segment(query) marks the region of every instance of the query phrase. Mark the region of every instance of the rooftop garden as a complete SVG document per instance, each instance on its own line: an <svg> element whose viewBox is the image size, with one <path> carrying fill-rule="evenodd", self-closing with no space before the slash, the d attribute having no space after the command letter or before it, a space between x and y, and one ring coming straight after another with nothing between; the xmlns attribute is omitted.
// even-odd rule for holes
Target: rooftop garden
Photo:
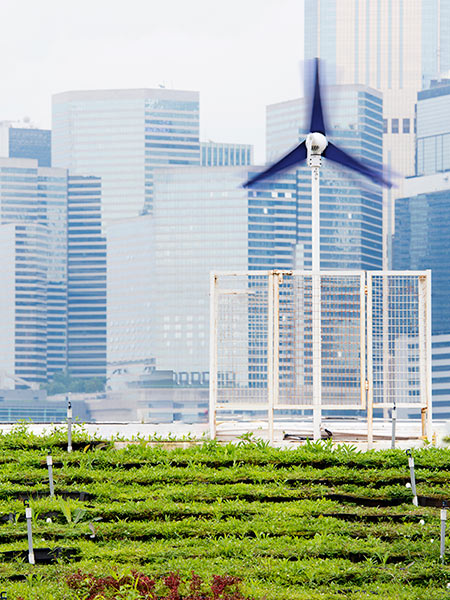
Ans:
<svg viewBox="0 0 450 600"><path fill-rule="evenodd" d="M248 435L228 446L209 441L186 448L167 448L163 442L150 445L142 439L118 450L112 442L91 438L78 426L73 436L73 452L68 453L64 430L37 437L20 425L12 433L0 434L0 590L8 599L23 600L165 599L169 600L304 600L365 599L369 598L442 600L450 597L450 567L440 561L440 507L450 496L450 450L431 447L413 451L419 506L413 506L407 455L401 450L361 452L349 445L334 446L331 441L299 445L289 449L276 449ZM25 503L29 503L36 564L29 564ZM52 455L55 496L50 497L47 452Z"/></svg>

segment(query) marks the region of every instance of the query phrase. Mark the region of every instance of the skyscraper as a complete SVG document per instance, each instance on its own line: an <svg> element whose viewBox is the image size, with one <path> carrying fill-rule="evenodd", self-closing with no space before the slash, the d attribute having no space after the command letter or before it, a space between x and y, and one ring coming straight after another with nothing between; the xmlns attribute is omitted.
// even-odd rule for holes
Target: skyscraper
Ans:
<svg viewBox="0 0 450 600"><path fill-rule="evenodd" d="M196 165L200 164L199 127L199 94L195 92L161 89L130 89L124 90L78 91L60 93L53 96L52 136L52 164L69 169L72 175L91 175L100 176L102 180L102 218L104 223L152 211L153 193L153 172L155 167L163 166Z"/></svg>
<svg viewBox="0 0 450 600"><path fill-rule="evenodd" d="M14 158L28 158L37 159L39 167L51 167L51 131L32 127L29 122L20 122L2 121L0 124L0 156Z"/></svg>
<svg viewBox="0 0 450 600"><path fill-rule="evenodd" d="M100 178L92 176L68 176L68 226L67 260L68 312L67 316L68 328L68 345L67 368L74 378L106 378L106 238L102 235L101 220L101 205L102 191Z"/></svg>
<svg viewBox="0 0 450 600"><path fill-rule="evenodd" d="M396 233L394 239L393 267L397 270L419 270L432 269L432 326L433 334L450 334L450 306L448 300L450 293L450 238L448 233L450 229L450 172L445 172L432 175L408 179L405 183L406 196L396 200Z"/></svg>
<svg viewBox="0 0 450 600"><path fill-rule="evenodd" d="M108 348L107 352L108 362L111 372L126 365L133 364L142 371L154 361L153 323L154 319L152 301L154 297L154 244L153 217L149 214L117 222L108 227L107 246L107 314Z"/></svg>
<svg viewBox="0 0 450 600"><path fill-rule="evenodd" d="M431 88L418 93L417 106L417 136L416 175L427 175L450 170L450 79L442 82L432 82Z"/></svg>
<svg viewBox="0 0 450 600"><path fill-rule="evenodd" d="M325 159L321 172L321 268L326 269L376 269L382 267L382 194L379 187L341 168L337 169ZM362 161L369 161L380 168L382 163L383 109L382 97L380 93L363 85L329 86L325 95L333 98L334 106L329 125L330 139ZM274 160L305 138L305 100L298 99L267 106L267 138L266 145L269 159ZM296 267L300 269L311 269L311 170L307 166L296 170L296 214L293 218L296 223Z"/></svg>
<svg viewBox="0 0 450 600"><path fill-rule="evenodd" d="M336 0L305 0L305 59L320 57L326 61L327 73L330 83L351 84L364 84L383 92L384 142L384 162L400 175L409 176L414 174L415 142L414 138L415 106L418 91L450 68L450 0L356 0L352 2L343 2ZM385 207L384 219L386 239L385 260L387 265L390 257L390 242L394 227L394 199L403 195L401 188L384 191Z"/></svg>
<svg viewBox="0 0 450 600"><path fill-rule="evenodd" d="M406 181L404 189L407 196L396 200L396 229L393 246L393 267L400 270L407 269L416 270L432 269L432 375L433 417L447 419L450 415L450 311L449 303L450 287L449 275L450 269L450 239L448 233L450 226L450 171L411 178Z"/></svg>
<svg viewBox="0 0 450 600"><path fill-rule="evenodd" d="M292 268L295 249L295 175L288 173L261 186L257 191L242 188L242 183L249 177L249 167L190 167L192 168L158 169L155 174L154 234L155 246L153 269L153 289L154 349L157 369L172 370L182 377L205 380L209 371L209 275L211 270L242 270L272 268Z"/></svg>
<svg viewBox="0 0 450 600"><path fill-rule="evenodd" d="M200 143L200 148L201 166L228 166L251 165L253 161L253 149L252 145L227 143L219 143L210 141Z"/></svg>
<svg viewBox="0 0 450 600"><path fill-rule="evenodd" d="M69 177L66 169L38 167L37 160L0 158L0 247L2 267L2 294L0 318L0 371L35 385L43 384L58 371L70 371L75 377L106 377L106 247L101 232L100 206L101 202L101 188L99 178Z"/></svg>
<svg viewBox="0 0 450 600"><path fill-rule="evenodd" d="M4 363L0 367L15 376L36 384L44 383L52 373L65 367L66 361L67 299L66 292L67 200L66 171L61 169L39 168L36 160L0 158L0 225L2 241L2 281L7 291L7 301L0 317L1 323L0 328L5 334L0 341Z"/></svg>

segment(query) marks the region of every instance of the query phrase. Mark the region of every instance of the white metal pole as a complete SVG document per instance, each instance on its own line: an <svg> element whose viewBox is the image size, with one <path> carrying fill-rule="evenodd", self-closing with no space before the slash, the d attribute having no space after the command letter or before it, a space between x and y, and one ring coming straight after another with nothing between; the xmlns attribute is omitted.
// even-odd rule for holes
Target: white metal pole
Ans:
<svg viewBox="0 0 450 600"><path fill-rule="evenodd" d="M433 425L432 424L432 322L431 317L432 297L431 280L432 274L431 270L427 270L426 275L426 344L426 390L427 412L427 435L429 440L431 440L433 435L432 430Z"/></svg>
<svg viewBox="0 0 450 600"><path fill-rule="evenodd" d="M209 385L209 417L210 439L216 439L216 422L217 388L217 318L218 320L217 309L218 305L217 298L217 277L213 272L210 275L210 362Z"/></svg>
<svg viewBox="0 0 450 600"><path fill-rule="evenodd" d="M383 419L387 421L388 415L388 404L395 401L394 399L397 392L396 388L391 389L391 359L389 349L389 278L387 274L383 272L382 279L382 334L383 356Z"/></svg>
<svg viewBox="0 0 450 600"><path fill-rule="evenodd" d="M373 327L372 282L372 274L367 272L367 379L366 383L367 399L367 435L368 449L372 448L373 444L373 396L374 392L373 383Z"/></svg>
<svg viewBox="0 0 450 600"><path fill-rule="evenodd" d="M410 450L408 450L407 453L408 457L408 461L410 470L411 488L413 496L413 500L412 501L413 505L418 506L418 498L416 489L415 472L414 458L413 457Z"/></svg>
<svg viewBox="0 0 450 600"><path fill-rule="evenodd" d="M279 331L279 284L282 283L282 274L275 272L273 279L273 382L271 403L269 404L270 410L270 425L269 438L272 443L274 440L274 409L279 403Z"/></svg>
<svg viewBox="0 0 450 600"><path fill-rule="evenodd" d="M361 402L361 409L363 410L367 408L366 373L366 312L366 275L364 271L360 277L360 384L361 388L360 392Z"/></svg>
<svg viewBox="0 0 450 600"><path fill-rule="evenodd" d="M397 409L396 404L394 398L394 401L392 409L392 423L391 444L391 449L395 449L396 437L396 427L397 413Z"/></svg>
<svg viewBox="0 0 450 600"><path fill-rule="evenodd" d="M35 564L35 559L33 547L32 528L31 524L32 516L32 510L27 501L25 503L25 509L27 525L28 550L28 562L31 564Z"/></svg>
<svg viewBox="0 0 450 600"><path fill-rule="evenodd" d="M320 427L321 423L321 355L321 287L320 264L320 171L321 159L320 155L312 155L310 164L312 173L312 332L313 354L313 435L314 441L321 440L321 435Z"/></svg>
<svg viewBox="0 0 450 600"><path fill-rule="evenodd" d="M419 367L420 403L422 411L428 409L427 386L427 358L426 354L427 346L427 338L426 307L427 297L426 276L420 276L418 280L418 329ZM422 419L423 428L422 435L427 437L431 443L431 432L427 426L426 419Z"/></svg>
<svg viewBox="0 0 450 600"><path fill-rule="evenodd" d="M442 564L444 564L445 548L446 520L447 522L447 504L444 500L442 506L440 513L441 526L440 539L440 557Z"/></svg>
<svg viewBox="0 0 450 600"><path fill-rule="evenodd" d="M274 296L275 278L274 271L270 271L268 277L268 296L267 349L267 399L268 421L268 433L269 441L273 443L273 416L274 394L274 319Z"/></svg>
<svg viewBox="0 0 450 600"><path fill-rule="evenodd" d="M50 496L54 496L54 490L53 469L53 464L52 457L49 450L47 457L47 461L49 480Z"/></svg>
<svg viewBox="0 0 450 600"><path fill-rule="evenodd" d="M70 395L68 396L67 397L68 401L67 408L67 412L68 434L68 443L67 450L69 453L72 452L72 407L70 399Z"/></svg>

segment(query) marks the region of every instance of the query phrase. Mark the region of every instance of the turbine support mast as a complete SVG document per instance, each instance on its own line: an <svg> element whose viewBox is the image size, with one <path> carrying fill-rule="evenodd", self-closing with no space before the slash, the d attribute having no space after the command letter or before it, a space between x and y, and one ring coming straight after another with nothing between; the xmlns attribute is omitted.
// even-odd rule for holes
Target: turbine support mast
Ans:
<svg viewBox="0 0 450 600"><path fill-rule="evenodd" d="M311 209L312 213L312 318L313 372L313 438L315 442L321 439L321 420L322 416L321 403L322 382L321 363L321 288L320 265L320 169L322 162L321 154L315 154L308 152L307 163L311 169L312 181Z"/></svg>
<svg viewBox="0 0 450 600"><path fill-rule="evenodd" d="M249 187L267 178L286 170L297 167L306 161L312 172L312 322L313 357L313 436L315 441L321 439L321 433L320 428L322 415L321 402L322 386L321 363L321 287L320 264L320 195L319 188L322 157L334 162L346 168L357 172L368 178L377 184L392 187L392 182L383 175L383 169L359 161L327 139L327 131L322 106L319 76L319 58L314 60L314 81L309 128L307 138L269 167L253 176L243 186Z"/></svg>

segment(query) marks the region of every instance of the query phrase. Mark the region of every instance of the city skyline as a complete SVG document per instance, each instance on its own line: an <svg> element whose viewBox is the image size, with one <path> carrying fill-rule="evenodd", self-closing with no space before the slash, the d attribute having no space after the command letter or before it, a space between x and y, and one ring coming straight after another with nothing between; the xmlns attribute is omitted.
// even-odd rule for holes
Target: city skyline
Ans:
<svg viewBox="0 0 450 600"><path fill-rule="evenodd" d="M266 0L263 6L256 0L249 0L244 4L232 0L223 6L215 5L213 11L207 0L195 0L188 4L175 0L157 6L135 0L127 11L100 0L93 4L83 0L75 6L64 4L57 5L48 0L27 6L27 19L23 20L20 4L7 0L2 5L8 16L2 27L2 42L5 59L3 63L3 89L7 91L0 100L0 114L2 119L15 121L27 115L38 128L49 128L51 119L51 95L65 91L128 88L156 88L160 85L170 89L182 89L200 92L202 99L201 140L209 141L254 144L256 163L264 163L264 113L266 104L296 97L300 94L299 62L303 54L303 2L295 0Z"/></svg>

